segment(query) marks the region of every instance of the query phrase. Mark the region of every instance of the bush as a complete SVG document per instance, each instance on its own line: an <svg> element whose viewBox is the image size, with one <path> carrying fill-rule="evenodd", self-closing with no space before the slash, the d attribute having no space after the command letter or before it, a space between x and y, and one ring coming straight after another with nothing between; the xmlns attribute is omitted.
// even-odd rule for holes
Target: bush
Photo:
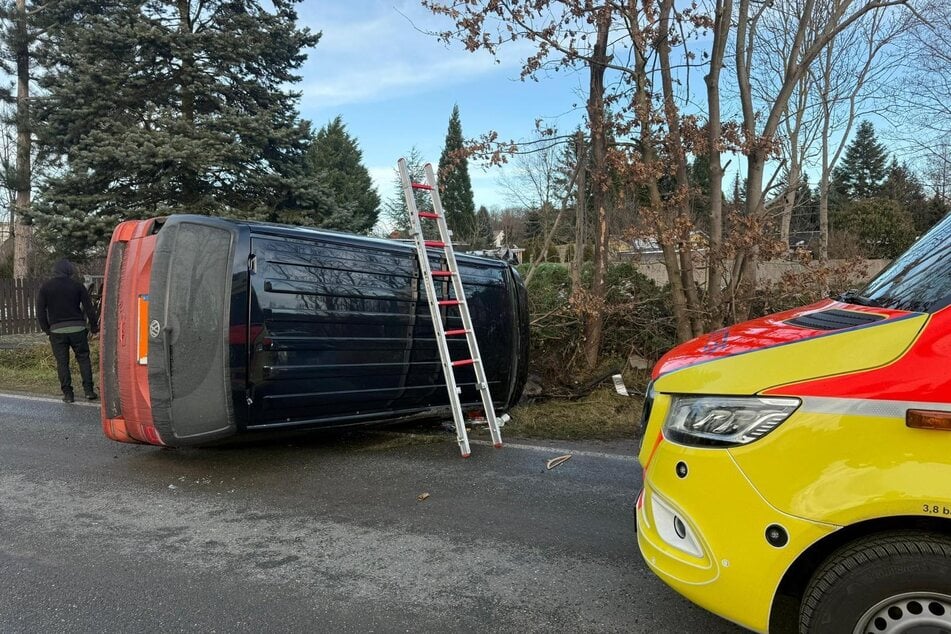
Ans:
<svg viewBox="0 0 951 634"><path fill-rule="evenodd" d="M878 198L871 198L851 202L833 214L832 223L836 230L846 232L858 238L863 248L865 257L893 259L903 252L915 241L916 233L913 219L910 213L893 200Z"/></svg>
<svg viewBox="0 0 951 634"><path fill-rule="evenodd" d="M676 343L675 332L669 306L669 293L639 272L633 264L624 263L610 266L606 275L606 295L601 358L607 360L615 360L619 366L632 354L653 360ZM576 377L582 367L583 319L581 307L572 303L570 269L562 264L546 263L538 266L528 287L531 318L532 352L532 369L547 382L563 382ZM591 280L592 266L586 265L582 271L583 283L587 286ZM529 266L521 266L524 275Z"/></svg>

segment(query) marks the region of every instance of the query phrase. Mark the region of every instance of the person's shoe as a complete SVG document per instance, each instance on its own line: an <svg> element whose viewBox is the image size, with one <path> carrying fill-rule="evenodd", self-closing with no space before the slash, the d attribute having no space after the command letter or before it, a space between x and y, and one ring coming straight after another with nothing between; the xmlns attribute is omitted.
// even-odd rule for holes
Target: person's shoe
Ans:
<svg viewBox="0 0 951 634"><path fill-rule="evenodd" d="M65 392L62 399L64 403L73 403L75 399L74 398L74 394L71 392Z"/></svg>
<svg viewBox="0 0 951 634"><path fill-rule="evenodd" d="M85 392L85 398L89 401L95 401L99 399L99 397L97 393L93 390Z"/></svg>

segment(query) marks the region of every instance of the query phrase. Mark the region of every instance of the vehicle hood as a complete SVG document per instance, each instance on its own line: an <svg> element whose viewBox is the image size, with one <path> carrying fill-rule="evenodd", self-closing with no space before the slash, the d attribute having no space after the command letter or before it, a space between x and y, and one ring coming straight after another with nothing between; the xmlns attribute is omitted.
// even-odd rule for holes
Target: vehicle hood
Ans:
<svg viewBox="0 0 951 634"><path fill-rule="evenodd" d="M750 394L791 382L861 370L887 363L899 357L914 340L928 318L927 314L848 304L831 300L824 300L808 306L770 315L721 329L682 344L665 354L655 366L652 377L658 390L729 394Z"/></svg>

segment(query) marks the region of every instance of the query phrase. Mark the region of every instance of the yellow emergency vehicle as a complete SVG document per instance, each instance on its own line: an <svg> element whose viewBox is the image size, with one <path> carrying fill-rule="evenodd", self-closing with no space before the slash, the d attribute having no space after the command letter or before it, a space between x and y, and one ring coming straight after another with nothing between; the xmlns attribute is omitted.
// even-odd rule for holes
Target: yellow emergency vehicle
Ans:
<svg viewBox="0 0 951 634"><path fill-rule="evenodd" d="M692 601L748 629L764 632L789 626L797 611L801 633L872 634L899 632L951 633L951 216L920 239L863 290L720 330L677 347L657 363L645 405L643 439L639 457L644 469L643 487L636 504L638 543L645 561L660 578Z"/></svg>

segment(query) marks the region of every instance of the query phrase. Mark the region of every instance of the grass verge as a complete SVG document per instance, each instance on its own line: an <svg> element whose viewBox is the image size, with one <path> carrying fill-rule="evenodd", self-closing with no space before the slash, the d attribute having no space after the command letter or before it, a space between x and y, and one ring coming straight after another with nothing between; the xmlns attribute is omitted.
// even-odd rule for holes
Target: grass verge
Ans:
<svg viewBox="0 0 951 634"><path fill-rule="evenodd" d="M19 391L60 396L61 392L56 370L56 363L49 344L27 344L11 349L0 349L0 390ZM91 357L95 382L98 383L99 346L97 340L90 341ZM74 390L82 391L79 369L71 352L71 366Z"/></svg>
<svg viewBox="0 0 951 634"><path fill-rule="evenodd" d="M556 440L599 440L634 439L637 435L643 399L636 397L622 397L611 388L604 387L579 400L551 400L518 406L511 411L512 420L506 425L505 434L527 438L542 438Z"/></svg>

